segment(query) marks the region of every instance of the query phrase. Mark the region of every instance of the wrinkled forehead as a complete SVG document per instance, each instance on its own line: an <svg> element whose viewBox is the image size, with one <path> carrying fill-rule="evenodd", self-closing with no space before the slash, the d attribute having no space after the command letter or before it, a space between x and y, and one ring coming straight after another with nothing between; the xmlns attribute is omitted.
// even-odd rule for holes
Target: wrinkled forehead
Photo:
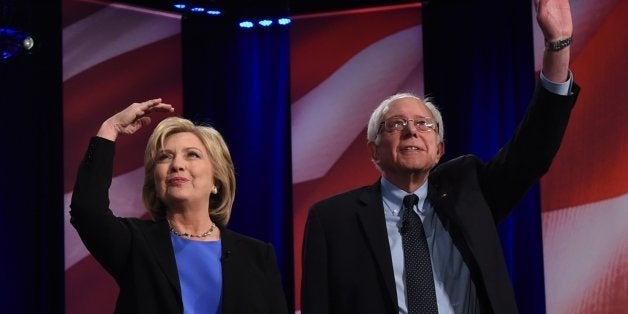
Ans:
<svg viewBox="0 0 628 314"><path fill-rule="evenodd" d="M424 117L428 117L433 118L433 113L429 109L424 103L424 102L418 99L410 97L405 97L403 98L397 99L391 102L388 107L384 112L384 118L396 116L408 118L413 118L419 116Z"/></svg>

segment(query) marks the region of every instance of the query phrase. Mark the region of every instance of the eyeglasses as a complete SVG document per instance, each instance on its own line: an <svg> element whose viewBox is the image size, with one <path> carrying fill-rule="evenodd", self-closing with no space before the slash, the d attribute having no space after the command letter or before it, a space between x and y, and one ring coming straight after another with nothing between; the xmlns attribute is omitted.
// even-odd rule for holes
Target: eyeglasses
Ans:
<svg viewBox="0 0 628 314"><path fill-rule="evenodd" d="M418 131L423 132L433 131L438 133L438 124L432 118L426 117L421 117L414 119L406 119L399 117L393 117L385 120L380 124L380 128L378 132L380 132L382 128L388 132L392 133L402 131L411 121L412 124Z"/></svg>

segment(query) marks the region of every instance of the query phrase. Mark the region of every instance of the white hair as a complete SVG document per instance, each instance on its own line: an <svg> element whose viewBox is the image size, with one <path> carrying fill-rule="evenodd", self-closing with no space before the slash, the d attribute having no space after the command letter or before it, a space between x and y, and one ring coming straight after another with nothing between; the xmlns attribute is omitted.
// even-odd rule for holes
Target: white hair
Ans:
<svg viewBox="0 0 628 314"><path fill-rule="evenodd" d="M410 93L399 93L391 96L382 101L373 112L368 122L367 135L367 140L376 144L379 142L379 136L380 126L384 119L385 115L394 101L405 98L411 98L416 100L425 105L432 115L437 124L437 135L438 143L444 142L444 129L442 116L438 108L433 103L431 98L422 99Z"/></svg>

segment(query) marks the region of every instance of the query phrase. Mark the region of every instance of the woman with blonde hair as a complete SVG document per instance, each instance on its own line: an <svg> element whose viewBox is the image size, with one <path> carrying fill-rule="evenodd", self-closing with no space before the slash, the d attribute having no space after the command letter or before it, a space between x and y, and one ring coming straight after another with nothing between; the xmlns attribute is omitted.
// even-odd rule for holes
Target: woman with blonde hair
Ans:
<svg viewBox="0 0 628 314"><path fill-rule="evenodd" d="M70 208L71 221L89 251L114 278L120 288L116 308L116 313L288 313L287 306L273 248L270 244L230 231L227 227L235 195L235 179L233 163L227 146L219 132L208 126L197 125L186 119L174 117L167 118L157 125L147 143L144 160L145 174L142 200L154 219L150 220L116 217L110 209L108 192L112 179L115 139L121 134L132 134L150 122L150 114L154 112L173 112L173 107L156 98L145 102L133 104L103 122L97 135L92 138L79 170Z"/></svg>

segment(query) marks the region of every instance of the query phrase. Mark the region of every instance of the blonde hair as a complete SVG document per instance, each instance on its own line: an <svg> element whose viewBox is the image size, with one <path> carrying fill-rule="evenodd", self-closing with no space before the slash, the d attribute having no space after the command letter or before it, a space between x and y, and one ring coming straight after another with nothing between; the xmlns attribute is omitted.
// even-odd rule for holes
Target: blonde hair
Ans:
<svg viewBox="0 0 628 314"><path fill-rule="evenodd" d="M155 128L148 141L145 152L144 160L145 176L142 196L144 204L155 220L165 218L168 210L164 203L157 197L154 176L155 160L158 154L163 147L165 139L171 135L183 132L189 132L197 136L207 149L214 171L214 183L217 189L217 194L210 194L210 199L208 212L212 220L219 226L226 226L229 220L235 196L235 173L233 163L227 145L218 131L210 126L198 125L187 119L176 117L169 117L160 122Z"/></svg>

